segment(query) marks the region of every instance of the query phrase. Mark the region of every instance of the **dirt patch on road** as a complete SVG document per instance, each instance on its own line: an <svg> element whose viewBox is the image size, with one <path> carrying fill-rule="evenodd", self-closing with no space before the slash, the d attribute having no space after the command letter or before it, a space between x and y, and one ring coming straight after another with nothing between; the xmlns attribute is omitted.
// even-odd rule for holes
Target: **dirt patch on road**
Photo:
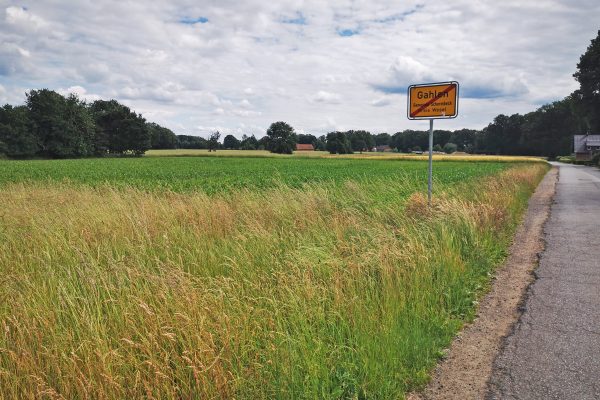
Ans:
<svg viewBox="0 0 600 400"><path fill-rule="evenodd" d="M558 169L554 166L544 178L529 201L529 206L523 222L517 231L506 262L497 271L491 290L481 301L476 319L472 323L465 327L453 342L445 359L435 369L431 382L422 393L410 393L408 400L431 399L483 399L486 393L488 380L492 372L493 361L500 350L503 338L510 333L511 328L518 320L520 313L519 308L527 288L534 279L532 273L538 262L538 255L544 249L543 226L548 218L558 176Z"/></svg>

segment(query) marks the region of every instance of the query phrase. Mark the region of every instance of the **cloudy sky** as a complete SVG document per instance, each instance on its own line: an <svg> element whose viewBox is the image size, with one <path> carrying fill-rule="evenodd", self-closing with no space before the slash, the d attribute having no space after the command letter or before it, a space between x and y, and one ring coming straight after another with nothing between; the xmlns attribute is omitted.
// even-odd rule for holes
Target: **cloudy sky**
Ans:
<svg viewBox="0 0 600 400"><path fill-rule="evenodd" d="M270 122L284 120L301 132L320 134L336 129L367 129L374 133L427 128L427 121L409 121L406 117L406 87L412 83L457 80L461 86L459 118L435 123L441 129L482 128L498 113L529 112L544 103L563 98L578 87L572 76L580 56L600 29L600 0L493 0L341 1L254 0L186 1L35 0L25 1L0 0L0 103L22 104L26 90L46 87L64 93L73 92L88 100L114 98L179 134L205 135L217 129L224 133L263 135Z"/></svg>

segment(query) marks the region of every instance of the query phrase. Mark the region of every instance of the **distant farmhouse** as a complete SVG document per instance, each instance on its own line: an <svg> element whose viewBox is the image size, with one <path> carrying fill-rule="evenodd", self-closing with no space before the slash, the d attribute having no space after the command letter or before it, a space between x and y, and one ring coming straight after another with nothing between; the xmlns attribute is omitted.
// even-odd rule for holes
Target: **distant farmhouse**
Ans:
<svg viewBox="0 0 600 400"><path fill-rule="evenodd" d="M313 144L296 144L296 151L314 151L314 147Z"/></svg>
<svg viewBox="0 0 600 400"><path fill-rule="evenodd" d="M577 161L587 161L591 160L592 156L596 153L600 152L600 135L574 135L574 150L575 156Z"/></svg>
<svg viewBox="0 0 600 400"><path fill-rule="evenodd" d="M388 145L378 145L380 146L376 146L376 148L375 148L377 152L390 152L394 150Z"/></svg>

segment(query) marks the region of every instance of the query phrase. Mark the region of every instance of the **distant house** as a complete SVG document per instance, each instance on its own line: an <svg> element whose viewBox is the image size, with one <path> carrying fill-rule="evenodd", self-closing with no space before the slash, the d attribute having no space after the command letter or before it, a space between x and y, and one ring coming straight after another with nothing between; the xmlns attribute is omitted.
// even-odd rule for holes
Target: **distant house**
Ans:
<svg viewBox="0 0 600 400"><path fill-rule="evenodd" d="M313 144L296 144L296 151L313 151L315 150Z"/></svg>
<svg viewBox="0 0 600 400"><path fill-rule="evenodd" d="M376 146L376 148L375 148L377 152L391 152L392 150L392 148L388 145L378 145L380 146Z"/></svg>
<svg viewBox="0 0 600 400"><path fill-rule="evenodd" d="M596 153L600 152L600 135L574 135L574 150L575 156L577 161L587 161L591 160L592 156Z"/></svg>

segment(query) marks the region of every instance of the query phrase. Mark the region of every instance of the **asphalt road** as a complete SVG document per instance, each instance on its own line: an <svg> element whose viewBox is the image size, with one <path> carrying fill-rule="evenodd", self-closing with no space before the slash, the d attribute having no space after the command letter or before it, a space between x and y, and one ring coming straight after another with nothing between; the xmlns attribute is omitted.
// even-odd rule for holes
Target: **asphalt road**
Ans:
<svg viewBox="0 0 600 400"><path fill-rule="evenodd" d="M589 167L558 164L560 169L556 193L550 216L545 227L546 248L542 254L534 283L529 288L521 317L496 360L489 386L488 399L600 399L600 170Z"/></svg>

